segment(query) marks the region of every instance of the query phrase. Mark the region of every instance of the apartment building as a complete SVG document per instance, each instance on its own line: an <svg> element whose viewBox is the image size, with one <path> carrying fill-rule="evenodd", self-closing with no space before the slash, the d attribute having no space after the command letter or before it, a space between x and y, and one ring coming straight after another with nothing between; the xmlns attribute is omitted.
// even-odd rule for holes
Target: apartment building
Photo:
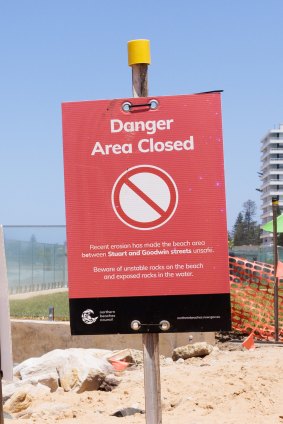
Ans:
<svg viewBox="0 0 283 424"><path fill-rule="evenodd" d="M261 141L261 177L262 181L261 188L261 208L262 212L261 217L262 224L266 223L272 219L272 197L278 196L280 209L283 210L283 124L280 124L279 128L270 130ZM272 233L263 232L262 239L264 245L268 245L272 243Z"/></svg>

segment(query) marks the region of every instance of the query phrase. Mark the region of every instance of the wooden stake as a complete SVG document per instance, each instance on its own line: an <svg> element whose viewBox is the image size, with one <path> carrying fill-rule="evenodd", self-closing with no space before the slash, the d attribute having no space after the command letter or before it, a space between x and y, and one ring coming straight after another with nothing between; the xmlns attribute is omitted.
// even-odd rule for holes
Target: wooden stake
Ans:
<svg viewBox="0 0 283 424"><path fill-rule="evenodd" d="M143 334L142 338L143 342L144 362L144 382L145 400L146 420L146 424L162 424L161 396L160 372L159 351L159 333L149 333L147 334Z"/></svg>
<svg viewBox="0 0 283 424"><path fill-rule="evenodd" d="M159 357L159 333L149 333L142 336L144 361L144 384L145 400L146 420L146 424L162 424L161 399L160 368ZM132 67L132 83L133 97L148 97L148 64L134 64Z"/></svg>
<svg viewBox="0 0 283 424"><path fill-rule="evenodd" d="M277 215L278 205L279 203L277 197L273 197L272 200L273 223L273 245L274 267L274 330L275 334L274 337L276 342L278 342L279 338L279 331L278 310L278 280L277 275L278 255L278 251L277 244L278 246L277 235Z"/></svg>
<svg viewBox="0 0 283 424"><path fill-rule="evenodd" d="M133 97L147 97L148 95L148 65L146 64L137 64L132 66L132 83Z"/></svg>
<svg viewBox="0 0 283 424"><path fill-rule="evenodd" d="M159 333L148 333L143 335L142 339L143 343L144 363L144 384L145 398L146 420L146 424L162 424L161 403L159 349ZM128 42L128 63L132 68L132 83L133 97L148 97L148 66L150 63L150 51L149 40L142 40L133 40Z"/></svg>

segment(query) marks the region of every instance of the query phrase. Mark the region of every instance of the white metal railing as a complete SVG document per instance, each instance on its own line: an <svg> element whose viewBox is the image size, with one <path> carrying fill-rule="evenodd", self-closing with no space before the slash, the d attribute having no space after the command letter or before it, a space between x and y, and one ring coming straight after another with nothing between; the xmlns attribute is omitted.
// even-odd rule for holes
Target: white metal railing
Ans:
<svg viewBox="0 0 283 424"><path fill-rule="evenodd" d="M50 226L12 226L4 226L5 248L9 286L10 293L16 293L36 291L63 287L67 287L68 281L66 260L67 256L66 245L66 229L64 225Z"/></svg>

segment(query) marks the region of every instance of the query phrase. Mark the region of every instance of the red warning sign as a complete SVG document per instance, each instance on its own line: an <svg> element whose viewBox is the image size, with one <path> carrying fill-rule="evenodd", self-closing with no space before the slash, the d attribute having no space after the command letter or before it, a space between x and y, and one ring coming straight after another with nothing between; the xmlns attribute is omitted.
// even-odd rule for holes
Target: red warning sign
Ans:
<svg viewBox="0 0 283 424"><path fill-rule="evenodd" d="M63 104L63 125L69 291L73 326L80 326L76 334L112 332L128 332L130 319L137 319L136 314L145 314L144 321L148 323L154 320L170 318L171 331L184 331L220 327L212 323L225 322L228 312L229 287L228 254L225 205L225 193L220 92L203 94L154 98L158 106L154 109L150 108L150 98L142 100L143 106L123 111L123 103L128 102L135 106L140 104L140 99L124 99L80 102ZM85 320L89 310L96 321ZM154 301L158 302L158 308L153 306Z"/></svg>
<svg viewBox="0 0 283 424"><path fill-rule="evenodd" d="M157 228L166 223L172 216L176 210L178 198L178 194L176 185L171 177L162 169L152 166L141 165L132 168L124 172L117 180L113 188L112 197L113 208L119 219L127 225L133 228L143 230L148 230Z"/></svg>

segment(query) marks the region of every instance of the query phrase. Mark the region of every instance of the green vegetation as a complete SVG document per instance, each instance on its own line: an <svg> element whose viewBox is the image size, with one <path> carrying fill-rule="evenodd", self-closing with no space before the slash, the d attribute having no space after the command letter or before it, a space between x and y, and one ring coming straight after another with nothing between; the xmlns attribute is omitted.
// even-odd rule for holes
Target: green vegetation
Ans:
<svg viewBox="0 0 283 424"><path fill-rule="evenodd" d="M256 206L255 202L251 200L247 200L243 205L243 209L238 215L231 234L229 236L229 246L254 245L260 245L261 241L260 237L261 231L260 226L254 219L256 212Z"/></svg>
<svg viewBox="0 0 283 424"><path fill-rule="evenodd" d="M55 320L69 320L69 311L68 292L61 292L59 293L55 293L44 295L40 295L32 297L25 299L10 299L10 314L11 318L36 319L42 319L47 320L48 318L49 307L52 306L54 307L54 314Z"/></svg>

